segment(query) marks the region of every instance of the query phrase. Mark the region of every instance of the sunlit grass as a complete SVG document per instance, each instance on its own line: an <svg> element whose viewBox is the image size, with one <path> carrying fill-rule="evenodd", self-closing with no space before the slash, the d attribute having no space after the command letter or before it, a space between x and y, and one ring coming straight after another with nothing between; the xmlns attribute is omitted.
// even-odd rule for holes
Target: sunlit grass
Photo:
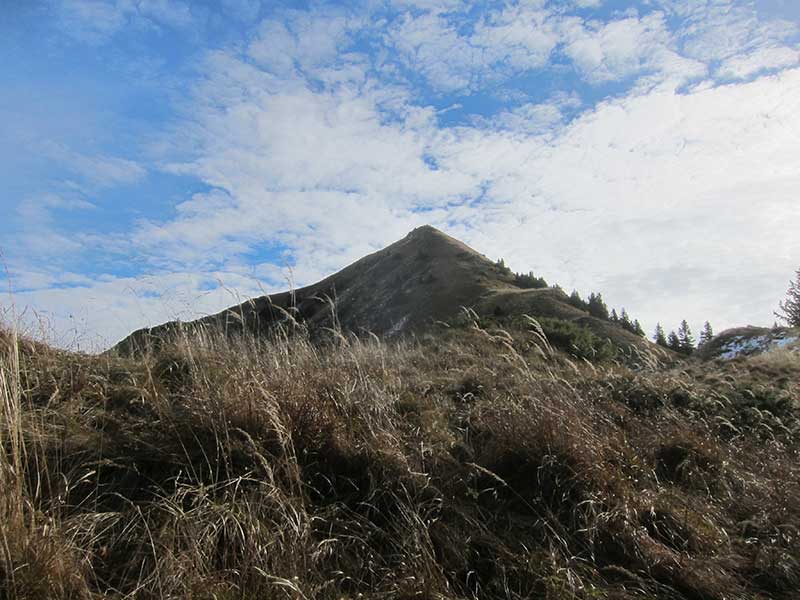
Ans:
<svg viewBox="0 0 800 600"><path fill-rule="evenodd" d="M467 312L464 323L393 344L336 332L313 342L301 326L281 329L268 338L222 338L210 331L184 331L154 353L135 359L65 353L3 333L0 366L2 413L0 468L0 598L790 598L800 584L798 422L797 404L800 363L790 354L720 365L660 366L657 356L591 363L555 351L535 321L514 329L488 326Z"/></svg>

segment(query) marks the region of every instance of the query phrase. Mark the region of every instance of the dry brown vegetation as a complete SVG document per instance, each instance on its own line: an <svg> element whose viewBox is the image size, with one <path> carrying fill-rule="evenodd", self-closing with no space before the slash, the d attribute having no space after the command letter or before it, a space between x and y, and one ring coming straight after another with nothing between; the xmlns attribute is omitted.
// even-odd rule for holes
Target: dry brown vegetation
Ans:
<svg viewBox="0 0 800 600"><path fill-rule="evenodd" d="M328 342L312 344L302 331L233 341L199 333L176 339L158 354L135 359L78 355L19 340L8 331L0 339L0 598L469 598L672 598L677 599L794 598L800 585L800 467L798 463L800 360L788 354L716 365L693 363L661 368L655 360L641 360L638 367L577 361L553 350L534 328L486 329L474 322L391 343L332 334Z"/></svg>

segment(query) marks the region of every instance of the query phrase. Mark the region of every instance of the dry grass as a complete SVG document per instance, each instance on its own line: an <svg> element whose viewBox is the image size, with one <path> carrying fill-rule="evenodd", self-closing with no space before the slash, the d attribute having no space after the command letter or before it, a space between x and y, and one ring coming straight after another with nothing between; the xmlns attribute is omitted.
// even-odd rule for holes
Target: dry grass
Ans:
<svg viewBox="0 0 800 600"><path fill-rule="evenodd" d="M329 342L312 344L302 332L277 334L268 340L225 340L203 333L174 341L158 354L135 360L62 353L3 334L0 338L0 443L0 598L510 598L630 598L721 599L792 598L800 585L800 469L797 458L800 429L797 406L800 363L784 355L727 365L632 369L573 361L553 350L534 330L489 331L472 326L440 330L413 341L355 340L333 331Z"/></svg>

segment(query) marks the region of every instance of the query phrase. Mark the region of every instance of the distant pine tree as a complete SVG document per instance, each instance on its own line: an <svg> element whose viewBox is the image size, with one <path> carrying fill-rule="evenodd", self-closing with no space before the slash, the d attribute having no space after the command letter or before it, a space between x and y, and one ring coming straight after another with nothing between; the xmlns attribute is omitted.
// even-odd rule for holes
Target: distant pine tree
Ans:
<svg viewBox="0 0 800 600"><path fill-rule="evenodd" d="M615 323L619 323L619 318L615 309L612 308L609 319L613 322Z"/></svg>
<svg viewBox="0 0 800 600"><path fill-rule="evenodd" d="M569 303L573 306L584 311L588 311L588 302L584 301L577 290L573 290L569 297Z"/></svg>
<svg viewBox="0 0 800 600"><path fill-rule="evenodd" d="M591 293L588 302L588 312L593 316L600 319L607 320L609 319L609 311L600 293Z"/></svg>
<svg viewBox="0 0 800 600"><path fill-rule="evenodd" d="M713 337L713 330L709 321L706 321L703 329L700 335L698 346L698 348L708 343Z"/></svg>
<svg viewBox="0 0 800 600"><path fill-rule="evenodd" d="M665 334L664 330L660 323L657 323L653 338L653 341L657 344L663 347L668 347L668 343Z"/></svg>
<svg viewBox="0 0 800 600"><path fill-rule="evenodd" d="M503 258L499 258L496 262L495 264L498 269L504 274L511 274L511 269L506 265L504 260Z"/></svg>
<svg viewBox="0 0 800 600"><path fill-rule="evenodd" d="M632 332L633 328L631 320L625 308L622 308L620 314L619 321L622 327L628 331Z"/></svg>
<svg viewBox="0 0 800 600"><path fill-rule="evenodd" d="M677 352L681 352L681 343L679 338L675 331L670 331L670 332L667 338L667 347Z"/></svg>
<svg viewBox="0 0 800 600"><path fill-rule="evenodd" d="M646 337L646 335L638 320L639 319L635 319L633 325L633 333L641 337Z"/></svg>
<svg viewBox="0 0 800 600"><path fill-rule="evenodd" d="M690 328L685 318L681 323L677 335L680 346L680 351L687 355L691 355L695 349L695 342Z"/></svg>
<svg viewBox="0 0 800 600"><path fill-rule="evenodd" d="M515 284L520 287L526 289L539 289L548 287L547 281L542 277L536 277L532 271L527 274L515 274Z"/></svg>
<svg viewBox="0 0 800 600"><path fill-rule="evenodd" d="M795 281L790 281L785 299L779 303L779 310L774 313L776 317L788 324L791 327L800 327L800 268L796 272L796 277Z"/></svg>

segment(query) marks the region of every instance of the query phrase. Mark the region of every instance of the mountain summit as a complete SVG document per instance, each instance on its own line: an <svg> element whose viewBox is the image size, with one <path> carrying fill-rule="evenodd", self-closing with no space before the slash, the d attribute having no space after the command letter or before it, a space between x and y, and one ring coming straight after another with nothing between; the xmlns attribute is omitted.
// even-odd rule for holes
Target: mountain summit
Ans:
<svg viewBox="0 0 800 600"><path fill-rule="evenodd" d="M458 240L431 226L423 226L415 229L402 239L379 251L365 257L317 283L298 289L255 298L221 312L189 323L235 333L244 329L259 332L287 319L289 315L313 328L331 326L335 319L343 330L359 333L367 332L387 336L420 329L435 322L451 319L467 306L480 314L500 316L523 313L572 320L589 320L597 328L605 330L607 326L568 303L568 298L559 288L525 289L518 286L512 273ZM122 354L134 353L177 328L177 321L136 331L114 347Z"/></svg>

